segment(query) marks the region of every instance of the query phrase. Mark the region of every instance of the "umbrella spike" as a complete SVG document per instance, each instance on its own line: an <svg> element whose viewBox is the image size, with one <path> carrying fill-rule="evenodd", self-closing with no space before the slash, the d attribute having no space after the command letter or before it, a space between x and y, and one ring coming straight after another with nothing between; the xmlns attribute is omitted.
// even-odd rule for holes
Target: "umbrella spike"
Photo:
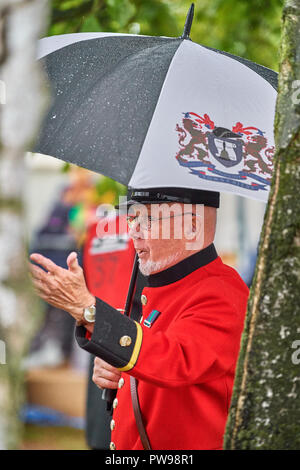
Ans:
<svg viewBox="0 0 300 470"><path fill-rule="evenodd" d="M187 15L184 27L183 33L181 37L183 39L190 39L189 36L193 20L194 14L194 3L192 3L187 14Z"/></svg>

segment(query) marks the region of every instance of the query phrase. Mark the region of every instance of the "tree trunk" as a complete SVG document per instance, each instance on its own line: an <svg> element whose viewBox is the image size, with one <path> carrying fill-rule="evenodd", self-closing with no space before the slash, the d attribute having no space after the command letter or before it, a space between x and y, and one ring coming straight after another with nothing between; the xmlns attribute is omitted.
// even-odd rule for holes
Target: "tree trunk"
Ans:
<svg viewBox="0 0 300 470"><path fill-rule="evenodd" d="M24 159L24 151L34 137L37 131L42 112L46 104L45 95L42 91L42 81L40 67L35 59L37 40L45 29L47 12L47 0L1 0L0 11L0 141L0 251L1 255L0 276L0 449L17 448L20 437L21 425L18 415L23 396L23 376L21 368L21 361L33 326L36 303L32 301L29 278L26 263L26 243L24 235L25 222L23 197L26 173Z"/></svg>
<svg viewBox="0 0 300 470"><path fill-rule="evenodd" d="M286 0L283 11L279 86L275 122L275 137L276 149L274 175L260 242L258 259L249 299L247 316L242 341L230 411L224 441L224 449L300 449L300 255L300 60L300 0Z"/></svg>

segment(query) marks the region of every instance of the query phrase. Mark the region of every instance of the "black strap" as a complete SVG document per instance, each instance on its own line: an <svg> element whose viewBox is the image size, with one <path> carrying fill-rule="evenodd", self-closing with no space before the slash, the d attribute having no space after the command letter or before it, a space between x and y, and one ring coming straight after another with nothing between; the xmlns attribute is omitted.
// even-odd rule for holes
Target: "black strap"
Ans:
<svg viewBox="0 0 300 470"><path fill-rule="evenodd" d="M138 382L134 377L130 376L130 388L134 414L138 430L140 437L144 450L151 450L150 442L149 441L145 428L140 408L138 394L137 392Z"/></svg>

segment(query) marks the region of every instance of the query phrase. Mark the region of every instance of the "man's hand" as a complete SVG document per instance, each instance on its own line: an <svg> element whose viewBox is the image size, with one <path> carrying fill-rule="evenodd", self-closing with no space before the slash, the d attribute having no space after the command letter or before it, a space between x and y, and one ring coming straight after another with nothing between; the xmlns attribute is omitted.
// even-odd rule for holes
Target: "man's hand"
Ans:
<svg viewBox="0 0 300 470"><path fill-rule="evenodd" d="M120 370L112 366L100 358L96 357L94 361L94 367L92 380L98 387L102 389L106 388L110 389L114 389L118 388L118 383L121 376Z"/></svg>
<svg viewBox="0 0 300 470"><path fill-rule="evenodd" d="M92 305L95 303L95 297L88 291L85 280L82 268L79 266L76 253L72 252L67 259L68 269L61 268L49 259L39 254L34 253L29 258L47 270L47 272L35 265L29 263L34 285L36 292L40 297L53 306L68 312L80 323L83 318L83 309Z"/></svg>

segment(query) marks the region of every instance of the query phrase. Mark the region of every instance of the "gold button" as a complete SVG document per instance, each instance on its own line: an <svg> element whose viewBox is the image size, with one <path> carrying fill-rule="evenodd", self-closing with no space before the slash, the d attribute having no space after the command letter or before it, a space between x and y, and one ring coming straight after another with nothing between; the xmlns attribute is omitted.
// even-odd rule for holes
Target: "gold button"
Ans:
<svg viewBox="0 0 300 470"><path fill-rule="evenodd" d="M116 446L115 446L114 442L110 442L110 450L116 450Z"/></svg>
<svg viewBox="0 0 300 470"><path fill-rule="evenodd" d="M121 337L119 341L120 345L124 347L127 346L129 346L131 344L132 340L130 336L125 335Z"/></svg>
<svg viewBox="0 0 300 470"><path fill-rule="evenodd" d="M124 378L121 377L119 380L118 385L118 387L120 390L123 386L125 382Z"/></svg>
<svg viewBox="0 0 300 470"><path fill-rule="evenodd" d="M111 431L113 431L115 427L115 421L113 418L110 423L110 427Z"/></svg>
<svg viewBox="0 0 300 470"><path fill-rule="evenodd" d="M113 402L113 409L117 409L116 408L118 405L118 400L116 397Z"/></svg>
<svg viewBox="0 0 300 470"><path fill-rule="evenodd" d="M147 298L143 293L141 296L141 301L143 305L146 305L147 303Z"/></svg>

